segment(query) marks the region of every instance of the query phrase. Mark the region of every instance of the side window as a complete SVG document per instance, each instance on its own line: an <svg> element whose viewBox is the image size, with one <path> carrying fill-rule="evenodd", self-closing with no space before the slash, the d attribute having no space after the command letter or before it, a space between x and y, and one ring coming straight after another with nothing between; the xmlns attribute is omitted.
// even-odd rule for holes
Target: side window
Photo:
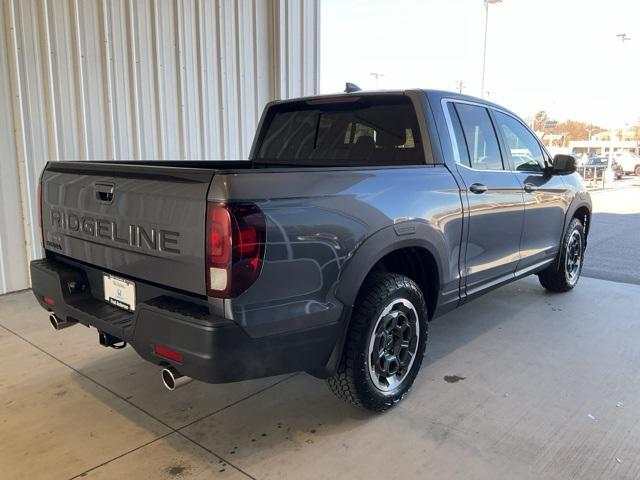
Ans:
<svg viewBox="0 0 640 480"><path fill-rule="evenodd" d="M462 127L469 156L471 167L475 169L484 170L503 170L503 164L498 142L495 131L488 112L486 108L473 105L459 103L455 105Z"/></svg>
<svg viewBox="0 0 640 480"><path fill-rule="evenodd" d="M464 134L456 111L453 103L447 103L447 107L453 130L452 146L454 153L454 157L456 162L466 166L471 166L464 138Z"/></svg>
<svg viewBox="0 0 640 480"><path fill-rule="evenodd" d="M510 152L515 170L527 172L538 172L543 170L545 164L542 150L537 140L519 121L512 117L503 113L495 111L495 117L498 125L503 135L507 148Z"/></svg>

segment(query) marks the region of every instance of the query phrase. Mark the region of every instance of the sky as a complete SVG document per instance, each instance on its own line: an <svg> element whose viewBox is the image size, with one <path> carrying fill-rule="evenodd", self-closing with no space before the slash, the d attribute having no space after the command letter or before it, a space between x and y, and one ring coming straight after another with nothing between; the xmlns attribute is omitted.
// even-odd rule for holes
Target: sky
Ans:
<svg viewBox="0 0 640 480"><path fill-rule="evenodd" d="M590 122L606 128L617 128L640 123L640 0L504 0L489 7L485 85L485 97L512 110L527 120L538 110L546 110L552 119L561 120L571 119ZM457 91L459 81L463 81L463 93L480 97L485 23L484 0L321 0L321 93L342 92L346 80L355 83L364 89L429 88ZM631 40L623 42L615 35L625 33ZM383 73L377 83L371 72Z"/></svg>

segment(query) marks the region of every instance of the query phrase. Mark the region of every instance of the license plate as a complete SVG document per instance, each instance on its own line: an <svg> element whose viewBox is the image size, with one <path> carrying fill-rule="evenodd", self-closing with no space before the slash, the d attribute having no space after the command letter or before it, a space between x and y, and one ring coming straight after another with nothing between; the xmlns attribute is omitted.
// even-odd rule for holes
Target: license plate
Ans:
<svg viewBox="0 0 640 480"><path fill-rule="evenodd" d="M115 276L105 274L103 276L104 290L104 297L106 301L113 305L126 310L131 311L135 311L135 283Z"/></svg>

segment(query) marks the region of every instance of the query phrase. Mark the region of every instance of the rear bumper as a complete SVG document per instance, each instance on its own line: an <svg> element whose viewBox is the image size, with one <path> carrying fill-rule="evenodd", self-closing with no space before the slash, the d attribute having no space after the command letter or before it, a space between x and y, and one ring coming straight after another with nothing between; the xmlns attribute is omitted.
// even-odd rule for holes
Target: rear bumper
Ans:
<svg viewBox="0 0 640 480"><path fill-rule="evenodd" d="M235 321L213 315L207 300L201 297L188 298L173 291L147 286L142 282L136 282L136 290L146 290L133 313L115 307L102 300L101 271L89 266L53 259L31 261L32 289L42 307L64 320L74 321L92 327L128 342L144 359L161 366L174 366L181 374L210 383L225 383L298 371L324 372L341 331L337 324L254 339ZM183 354L181 363L154 354L154 345L162 345ZM45 295L53 300L53 306L44 302Z"/></svg>

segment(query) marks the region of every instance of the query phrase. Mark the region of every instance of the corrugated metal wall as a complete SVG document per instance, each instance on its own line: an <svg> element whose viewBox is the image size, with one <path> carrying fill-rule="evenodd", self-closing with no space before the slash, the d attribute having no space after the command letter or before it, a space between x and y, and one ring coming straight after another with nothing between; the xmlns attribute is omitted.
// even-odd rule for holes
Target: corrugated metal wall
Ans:
<svg viewBox="0 0 640 480"><path fill-rule="evenodd" d="M39 173L47 160L160 159L246 159L257 121L265 103L272 99L317 93L319 82L319 0L0 0L0 213L0 294L28 287L27 259L41 256L35 224L35 191Z"/></svg>

